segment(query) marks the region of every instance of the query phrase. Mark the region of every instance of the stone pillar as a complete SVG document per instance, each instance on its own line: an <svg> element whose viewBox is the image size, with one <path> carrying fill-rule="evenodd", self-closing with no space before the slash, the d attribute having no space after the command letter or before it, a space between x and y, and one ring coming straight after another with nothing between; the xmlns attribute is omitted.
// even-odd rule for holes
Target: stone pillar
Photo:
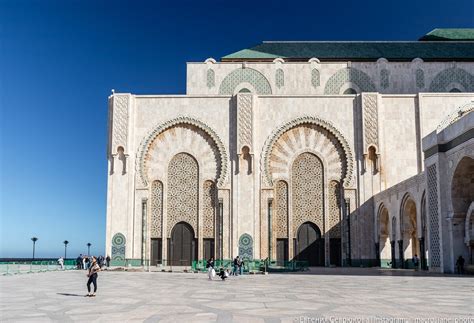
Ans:
<svg viewBox="0 0 474 323"><path fill-rule="evenodd" d="M236 97L237 121L236 145L237 155L237 160L236 164L237 170L237 175L235 178L235 184L233 188L235 192L236 213L233 215L237 217L236 235L234 241L237 245L237 252L240 237L244 234L248 234L252 237L253 243L252 249L259 254L259 249L256 244L259 242L259 214L256 201L258 194L255 171L259 167L255 167L256 162L255 158L253 141L254 135L253 118L254 120L254 102L257 98L250 93L239 93Z"/></svg>
<svg viewBox="0 0 474 323"><path fill-rule="evenodd" d="M136 214L134 194L134 167L130 167L134 161L129 159L129 151L134 151L133 142L130 133L130 126L133 122L133 116L130 112L134 103L134 97L129 94L113 94L109 99L109 140L107 150L107 155L109 162L107 191L107 212L106 253L111 255L112 243L112 237L117 233L122 233L127 240L125 254L125 258L141 258L140 252L140 248L135 248L136 252L132 249L134 245L141 246L141 236L140 231L134 232L134 224L135 216L140 219L141 214Z"/></svg>
<svg viewBox="0 0 474 323"><path fill-rule="evenodd" d="M403 241L403 239L399 240L398 239L399 254L400 268L405 268L404 259Z"/></svg>
<svg viewBox="0 0 474 323"><path fill-rule="evenodd" d="M391 268L396 268L396 257L395 246L395 242L393 239L391 242L390 240L391 250L391 259L392 265L391 263Z"/></svg>

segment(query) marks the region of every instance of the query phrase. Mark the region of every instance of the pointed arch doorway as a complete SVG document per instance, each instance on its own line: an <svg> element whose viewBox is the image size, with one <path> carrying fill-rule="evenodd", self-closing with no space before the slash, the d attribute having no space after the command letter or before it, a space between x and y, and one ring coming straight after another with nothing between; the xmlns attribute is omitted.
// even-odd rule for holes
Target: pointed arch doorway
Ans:
<svg viewBox="0 0 474 323"><path fill-rule="evenodd" d="M168 258L171 266L190 266L193 260L197 260L197 242L195 236L194 231L190 225L185 222L178 222L173 228L171 234L171 238L167 241L169 242L168 253L169 251Z"/></svg>
<svg viewBox="0 0 474 323"><path fill-rule="evenodd" d="M295 241L296 260L308 261L309 266L324 266L324 239L322 238L321 231L314 223L309 222L305 222L299 227Z"/></svg>

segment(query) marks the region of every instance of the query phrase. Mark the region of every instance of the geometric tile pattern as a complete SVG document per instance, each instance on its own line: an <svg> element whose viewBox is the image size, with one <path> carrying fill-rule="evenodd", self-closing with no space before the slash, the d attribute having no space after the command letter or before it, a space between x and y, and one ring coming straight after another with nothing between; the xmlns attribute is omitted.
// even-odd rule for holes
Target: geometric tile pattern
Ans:
<svg viewBox="0 0 474 323"><path fill-rule="evenodd" d="M322 229L324 228L324 204L323 200L324 196L323 173L323 165L320 159L313 154L309 153L301 153L295 160L292 167L291 181L293 190L292 193L292 228L295 236L300 225L308 221L312 222Z"/></svg>
<svg viewBox="0 0 474 323"><path fill-rule="evenodd" d="M288 236L287 230L288 226L288 184L284 181L281 180L276 183L275 192L275 221L273 222L274 234L277 238L287 238Z"/></svg>
<svg viewBox="0 0 474 323"><path fill-rule="evenodd" d="M282 69L278 69L277 68L275 77L276 81L276 85L279 89L280 88L284 86L284 71Z"/></svg>
<svg viewBox="0 0 474 323"><path fill-rule="evenodd" d="M439 218L438 209L438 202L437 179L437 171L436 164L427 167L427 177L428 179L427 184L428 188L429 218L430 242L430 253L429 257L430 263L430 267L434 268L436 267L440 267L441 263L440 254Z"/></svg>
<svg viewBox="0 0 474 323"><path fill-rule="evenodd" d="M112 241L112 257L111 255L112 260L125 260L125 253L126 241L125 236L121 233L117 233L113 236Z"/></svg>
<svg viewBox="0 0 474 323"><path fill-rule="evenodd" d="M214 182L208 180L203 183L203 199L202 204L203 202L202 211L203 215L202 224L202 234L203 238L214 238L214 230L216 203L216 188Z"/></svg>
<svg viewBox="0 0 474 323"><path fill-rule="evenodd" d="M424 71L421 69L417 69L415 72L416 84L417 88L423 88L425 85Z"/></svg>
<svg viewBox="0 0 474 323"><path fill-rule="evenodd" d="M210 69L208 69L207 72L207 86L209 89L215 86L215 74L214 70Z"/></svg>
<svg viewBox="0 0 474 323"><path fill-rule="evenodd" d="M341 233L340 226L341 228L340 217L340 188L340 184L336 181L330 181L328 188L328 197L329 219L329 226L328 230L331 238L341 238Z"/></svg>
<svg viewBox="0 0 474 323"><path fill-rule="evenodd" d="M340 94L341 88L344 84L349 83L349 82L354 84L363 92L376 92L376 88L369 76L365 73L357 69L353 68L345 68L341 69L331 76L327 82L325 87L324 94L332 94L336 95Z"/></svg>
<svg viewBox="0 0 474 323"><path fill-rule="evenodd" d="M168 171L168 178L167 201L168 205L167 210L167 233L170 235L174 225L181 221L185 221L193 228L194 232L198 232L197 228L198 222L198 178L199 180L198 164L193 157L185 153L179 153L173 157L169 164Z"/></svg>
<svg viewBox="0 0 474 323"><path fill-rule="evenodd" d="M220 86L219 91L219 95L233 95L236 87L243 82L250 83L259 95L272 94L272 92L270 84L263 74L262 74L256 70L249 68L241 68L233 71L225 77Z"/></svg>
<svg viewBox="0 0 474 323"><path fill-rule="evenodd" d="M320 73L318 69L314 68L311 72L311 83L314 88L319 87L320 85Z"/></svg>
<svg viewBox="0 0 474 323"><path fill-rule="evenodd" d="M380 72L380 84L381 88L385 89L389 87L389 71L386 69L382 69Z"/></svg>
<svg viewBox="0 0 474 323"><path fill-rule="evenodd" d="M113 131L112 138L112 153L116 153L118 147L122 147L126 150L127 141L128 133L128 121L129 117L128 112L128 95L114 95L113 103L113 107L112 114L113 112L112 131Z"/></svg>
<svg viewBox="0 0 474 323"><path fill-rule="evenodd" d="M454 83L460 84L465 89L457 89L466 92L474 92L474 75L462 69L453 67L444 70L438 73L435 77L431 83L430 88L430 92L448 92L452 89L447 87L451 84Z"/></svg>
<svg viewBox="0 0 474 323"><path fill-rule="evenodd" d="M240 259L245 260L253 260L253 240L252 238L249 234L246 233L242 234L239 240L239 255Z"/></svg>
<svg viewBox="0 0 474 323"><path fill-rule="evenodd" d="M237 96L237 111L238 117L237 121L238 151L240 152L243 147L246 146L250 149L252 149L253 136L252 133L252 126L253 118L252 111L253 101L252 94L244 93L239 93Z"/></svg>
<svg viewBox="0 0 474 323"><path fill-rule="evenodd" d="M378 147L378 115L377 98L377 94L362 94L363 109L364 135L364 150L366 153L371 145L375 145L375 147Z"/></svg>
<svg viewBox="0 0 474 323"><path fill-rule="evenodd" d="M151 234L151 238L160 238L162 233L163 196L163 185L161 181L153 181L151 189L151 218L150 222L151 222L150 228Z"/></svg>

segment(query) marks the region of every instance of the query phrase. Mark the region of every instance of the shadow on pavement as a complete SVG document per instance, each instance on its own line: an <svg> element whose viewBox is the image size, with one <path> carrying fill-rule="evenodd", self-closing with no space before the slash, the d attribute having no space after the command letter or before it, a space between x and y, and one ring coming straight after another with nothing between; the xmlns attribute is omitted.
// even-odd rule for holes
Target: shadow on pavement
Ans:
<svg viewBox="0 0 474 323"><path fill-rule="evenodd" d="M416 271L412 269L399 269L377 268L360 268L350 267L338 268L316 267L310 267L308 271L287 273L282 273L282 274L317 275L336 275L359 276L392 276L435 277L469 278L474 278L474 275L468 275L448 274L436 273L425 271L420 270Z"/></svg>
<svg viewBox="0 0 474 323"><path fill-rule="evenodd" d="M75 294L65 293L57 293L58 295L67 296L73 296L80 297L84 297L84 295Z"/></svg>

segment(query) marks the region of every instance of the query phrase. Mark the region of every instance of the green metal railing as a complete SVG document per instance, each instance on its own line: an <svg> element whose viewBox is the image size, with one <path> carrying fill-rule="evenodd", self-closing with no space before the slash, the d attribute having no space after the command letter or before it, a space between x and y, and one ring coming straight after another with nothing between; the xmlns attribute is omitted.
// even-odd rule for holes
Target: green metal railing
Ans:
<svg viewBox="0 0 474 323"><path fill-rule="evenodd" d="M294 260L290 261L270 261L267 259L262 260L251 260L244 261L243 272L245 273L268 272L288 272L301 271L308 270L309 265L308 261L298 261ZM233 270L233 260L227 259L221 260L215 260L214 264L214 268L218 269L221 268ZM192 261L192 269L195 271L200 271L204 272L207 271L206 267L207 261L205 260Z"/></svg>
<svg viewBox="0 0 474 323"><path fill-rule="evenodd" d="M244 273L255 272L262 272L266 271L266 265L264 260L248 260L244 261L243 270ZM233 260L229 259L214 260L214 268L219 269L221 268L228 269L231 271L233 270ZM198 271L205 272L207 271L206 265L208 260L196 260L198 261L193 261L191 266L194 271Z"/></svg>
<svg viewBox="0 0 474 323"><path fill-rule="evenodd" d="M288 261L270 261L266 260L268 264L268 271L271 272L287 272L304 271L309 269L309 262L307 261L292 260Z"/></svg>
<svg viewBox="0 0 474 323"><path fill-rule="evenodd" d="M69 270L77 269L75 260L64 260L64 269L62 269L58 262L54 260L50 260L46 261L32 261L10 262L0 262L0 275L10 275L30 273L35 273L52 271Z"/></svg>

